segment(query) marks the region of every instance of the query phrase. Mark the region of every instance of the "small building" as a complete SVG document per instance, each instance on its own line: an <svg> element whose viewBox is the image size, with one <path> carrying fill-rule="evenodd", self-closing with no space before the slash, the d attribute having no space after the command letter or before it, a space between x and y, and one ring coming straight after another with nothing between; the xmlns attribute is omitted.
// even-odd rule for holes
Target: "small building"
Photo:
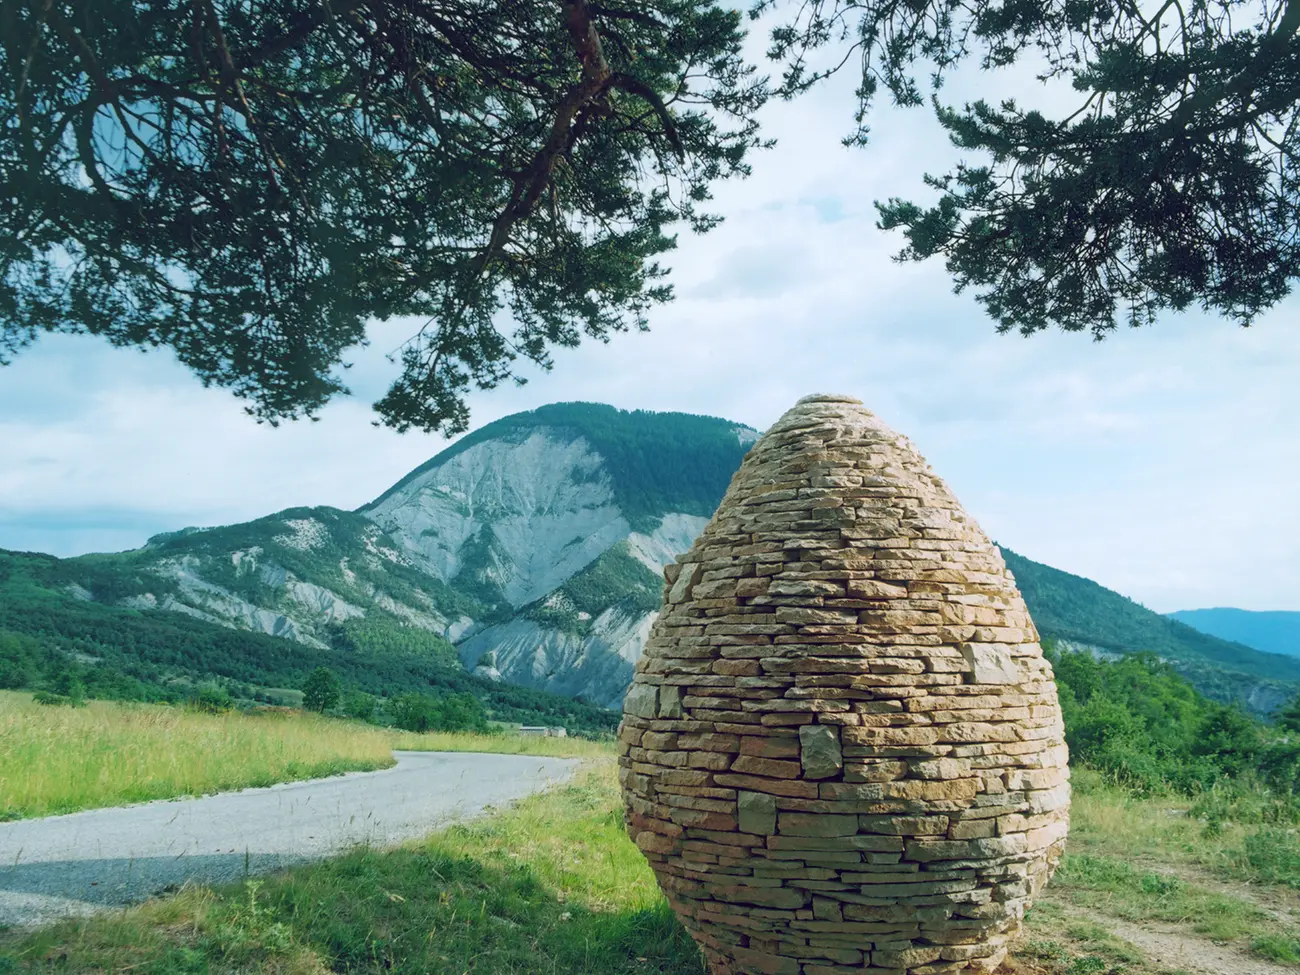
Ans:
<svg viewBox="0 0 1300 975"><path fill-rule="evenodd" d="M563 727L533 726L520 726L517 731L522 735L531 735L547 737L567 737L567 730Z"/></svg>

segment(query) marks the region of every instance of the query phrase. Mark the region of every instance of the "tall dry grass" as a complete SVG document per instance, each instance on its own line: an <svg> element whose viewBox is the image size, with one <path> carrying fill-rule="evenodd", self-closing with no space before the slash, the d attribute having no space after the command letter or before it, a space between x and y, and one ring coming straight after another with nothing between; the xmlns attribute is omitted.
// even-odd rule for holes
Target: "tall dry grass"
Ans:
<svg viewBox="0 0 1300 975"><path fill-rule="evenodd" d="M617 753L614 741L595 741L570 737L562 738L516 734L512 732L489 735L455 732L439 732L417 733L389 730L389 739L393 748L399 750L434 751L483 752L592 759L611 758Z"/></svg>
<svg viewBox="0 0 1300 975"><path fill-rule="evenodd" d="M209 714L176 707L94 701L83 708L42 706L23 693L4 692L0 694L0 815L29 817L185 795L194 795L392 765L390 735L382 729L301 714Z"/></svg>
<svg viewBox="0 0 1300 975"><path fill-rule="evenodd" d="M392 749L489 752L577 757L611 756L612 745L575 739L453 733L414 734L300 712L279 712L210 714L172 706L93 701L83 708L38 705L25 693L0 691L0 819L39 816L157 799L210 793L393 765Z"/></svg>

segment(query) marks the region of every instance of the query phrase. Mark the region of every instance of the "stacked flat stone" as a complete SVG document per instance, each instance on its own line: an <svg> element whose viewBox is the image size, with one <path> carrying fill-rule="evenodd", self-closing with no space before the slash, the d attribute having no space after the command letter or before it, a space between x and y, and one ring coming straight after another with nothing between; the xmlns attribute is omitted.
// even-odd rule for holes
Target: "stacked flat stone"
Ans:
<svg viewBox="0 0 1300 975"><path fill-rule="evenodd" d="M620 774L629 832L649 860L670 903L702 948L714 975L849 975L923 975L996 969L1032 898L1059 860L1067 830L1069 791L1066 747L1053 677L1022 599L999 553L913 447L850 397L810 396L801 401L757 442L734 477L723 503L691 550L666 569L664 603L627 696L620 734Z"/></svg>

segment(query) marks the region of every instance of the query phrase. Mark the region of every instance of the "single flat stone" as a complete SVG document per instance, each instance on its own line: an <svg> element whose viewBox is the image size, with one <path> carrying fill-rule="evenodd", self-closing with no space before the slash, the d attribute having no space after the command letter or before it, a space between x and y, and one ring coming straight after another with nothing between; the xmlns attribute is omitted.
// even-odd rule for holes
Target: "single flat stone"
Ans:
<svg viewBox="0 0 1300 975"><path fill-rule="evenodd" d="M776 831L776 805L774 796L763 793L740 791L738 795L738 816L739 828L742 832L760 835L773 835Z"/></svg>
<svg viewBox="0 0 1300 975"><path fill-rule="evenodd" d="M624 709L625 713L644 718L653 718L657 716L659 688L655 685L632 683L624 700Z"/></svg>
<svg viewBox="0 0 1300 975"><path fill-rule="evenodd" d="M975 683L980 684L1014 684L1020 682L1021 678L1017 667L1007 648L997 644L966 643L961 646L963 656L972 669Z"/></svg>
<svg viewBox="0 0 1300 975"><path fill-rule="evenodd" d="M802 726L799 731L800 741L800 757L805 779L819 780L833 776L844 766L839 738L835 728L827 725L814 724Z"/></svg>

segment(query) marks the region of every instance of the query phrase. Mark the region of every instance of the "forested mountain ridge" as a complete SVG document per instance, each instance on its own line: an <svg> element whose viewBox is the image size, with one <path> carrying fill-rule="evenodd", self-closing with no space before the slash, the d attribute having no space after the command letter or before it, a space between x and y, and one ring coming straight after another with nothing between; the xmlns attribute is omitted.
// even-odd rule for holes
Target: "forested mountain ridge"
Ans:
<svg viewBox="0 0 1300 975"><path fill-rule="evenodd" d="M492 441L521 444L532 433L543 429L553 436L581 437L603 459L615 503L638 531L653 530L662 512L675 511L697 516L711 517L748 446L757 438L759 432L748 426L718 418L685 413L621 410L604 404L575 402L551 404L496 420L464 436L395 483L377 499L357 510L365 514L431 471L477 445Z"/></svg>
<svg viewBox="0 0 1300 975"><path fill-rule="evenodd" d="M391 687L433 659L467 677L473 671L617 709L660 602L662 566L691 547L757 432L728 420L677 413L628 412L596 404L568 403L505 417L452 444L361 509L293 508L242 524L161 534L136 551L68 559L10 553L0 563L0 628L33 639L55 639L63 652L74 652L68 619L121 634L123 661L136 651L153 666L172 666L141 627L169 625L188 673L197 673L204 653L213 653L212 673L288 681L310 661L337 660L340 673L357 673L363 659L377 673L392 673ZM1212 698L1242 701L1258 713L1268 713L1300 687L1300 662L1208 636L1147 609L1091 581L1002 550L1043 636L1109 653L1149 652L1170 662ZM233 650L215 624L251 634ZM257 671L257 656L271 662Z"/></svg>
<svg viewBox="0 0 1300 975"><path fill-rule="evenodd" d="M1151 653L1168 662L1205 695L1221 701L1237 700L1259 714L1269 714L1300 689L1300 660L1279 654L1263 652L1246 645L1215 637L1155 612L1091 580L1028 559L1002 547L1003 556L1016 579L1040 634L1064 642L1117 654Z"/></svg>

